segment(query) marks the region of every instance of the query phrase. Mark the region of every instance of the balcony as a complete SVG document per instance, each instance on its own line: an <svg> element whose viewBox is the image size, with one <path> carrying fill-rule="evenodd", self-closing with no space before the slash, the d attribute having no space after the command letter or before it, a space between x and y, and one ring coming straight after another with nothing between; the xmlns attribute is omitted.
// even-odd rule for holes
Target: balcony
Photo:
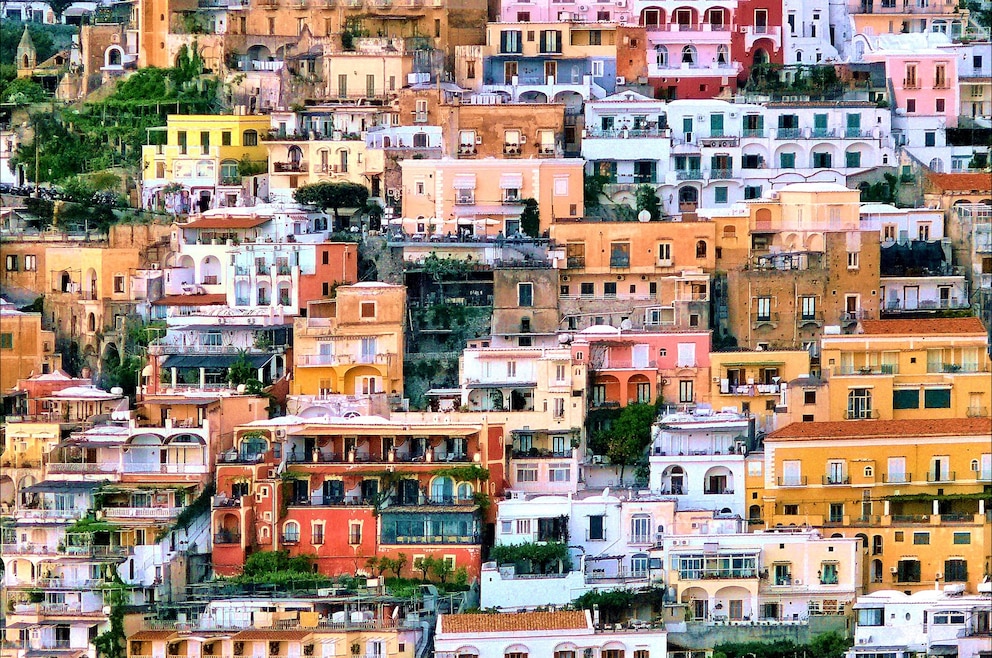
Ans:
<svg viewBox="0 0 992 658"><path fill-rule="evenodd" d="M744 128L742 131L742 138L762 138L767 137L768 133L765 129L761 128Z"/></svg>
<svg viewBox="0 0 992 658"><path fill-rule="evenodd" d="M905 78L902 82L903 89L910 90L919 90L921 87L920 81L917 79Z"/></svg>
<svg viewBox="0 0 992 658"><path fill-rule="evenodd" d="M181 512L183 508L175 507L166 507L162 508L152 507L107 507L102 510L106 519L144 519L165 520L174 518Z"/></svg>
<svg viewBox="0 0 992 658"><path fill-rule="evenodd" d="M751 319L752 325L756 326L764 324L775 326L779 323L779 312L772 312L770 313L758 313L752 314Z"/></svg>
<svg viewBox="0 0 992 658"><path fill-rule="evenodd" d="M732 169L721 169L710 169L709 175L711 180L726 180L731 179L734 177Z"/></svg>
<svg viewBox="0 0 992 658"><path fill-rule="evenodd" d="M757 383L759 384L729 385L725 391L721 391L721 395L743 396L752 397L758 395L778 395L781 390L781 385L772 383L768 384Z"/></svg>
<svg viewBox="0 0 992 658"><path fill-rule="evenodd" d="M690 169L688 170L676 170L676 176L677 180L703 180L703 174L701 169Z"/></svg>
<svg viewBox="0 0 992 658"><path fill-rule="evenodd" d="M704 495L730 495L734 494L734 490L732 488L724 487L704 487Z"/></svg>
<svg viewBox="0 0 992 658"><path fill-rule="evenodd" d="M213 543L216 545L225 545L240 544L241 540L241 536L240 533L228 532L220 532L214 534Z"/></svg>
<svg viewBox="0 0 992 658"><path fill-rule="evenodd" d="M894 514L889 516L892 523L911 524L930 524L930 515L924 514Z"/></svg>
<svg viewBox="0 0 992 658"><path fill-rule="evenodd" d="M520 144L510 144L508 143L503 145L503 154L506 156L521 156L521 148Z"/></svg>
<svg viewBox="0 0 992 658"><path fill-rule="evenodd" d="M792 477L780 477L777 482L779 487L806 487L808 478L805 476L794 476Z"/></svg>
<svg viewBox="0 0 992 658"><path fill-rule="evenodd" d="M932 374L935 373L949 374L966 373L974 373L985 372L988 370L980 366L976 363L965 364L945 363L927 363L927 372Z"/></svg>
<svg viewBox="0 0 992 658"><path fill-rule="evenodd" d="M882 375L893 375L898 374L898 366L894 364L885 364L887 365L849 366L842 366L836 370L835 374L839 376L859 376Z"/></svg>
<svg viewBox="0 0 992 658"><path fill-rule="evenodd" d="M390 354L378 354L374 355L366 354L359 355L345 354L303 354L297 356L297 365L302 367L311 366L367 365L389 365L393 360L394 355Z"/></svg>
<svg viewBox="0 0 992 658"><path fill-rule="evenodd" d="M822 485L850 485L850 476L828 476L822 476Z"/></svg>
<svg viewBox="0 0 992 658"><path fill-rule="evenodd" d="M730 579L755 579L759 577L759 570L755 568L741 568L737 569L717 568L712 569L698 569L680 570L678 576L680 580Z"/></svg>
<svg viewBox="0 0 992 658"><path fill-rule="evenodd" d="M303 162L290 161L288 162L273 162L273 171L276 173L306 173L308 170L308 162Z"/></svg>
<svg viewBox="0 0 992 658"><path fill-rule="evenodd" d="M736 136L710 136L712 137L700 138L699 141L699 146L705 148L734 148L739 146L740 137Z"/></svg>
<svg viewBox="0 0 992 658"><path fill-rule="evenodd" d="M879 411L875 409L847 409L844 414L844 419L849 420L860 420L879 419L880 415Z"/></svg>
<svg viewBox="0 0 992 658"><path fill-rule="evenodd" d="M882 477L882 482L888 484L907 484L912 482L912 473L885 473Z"/></svg>
<svg viewBox="0 0 992 658"><path fill-rule="evenodd" d="M117 463L78 463L50 462L47 467L48 474L90 474L113 473L119 469Z"/></svg>
<svg viewBox="0 0 992 658"><path fill-rule="evenodd" d="M632 139L655 138L666 138L670 136L670 130L664 128L660 129L656 128L612 129L602 129L590 128L585 130L585 138L596 139Z"/></svg>
<svg viewBox="0 0 992 658"><path fill-rule="evenodd" d="M953 482L956 480L956 472L948 471L943 472L927 472L927 483Z"/></svg>
<svg viewBox="0 0 992 658"><path fill-rule="evenodd" d="M792 140L799 139L801 135L801 130L798 128L777 128L775 135L775 140Z"/></svg>

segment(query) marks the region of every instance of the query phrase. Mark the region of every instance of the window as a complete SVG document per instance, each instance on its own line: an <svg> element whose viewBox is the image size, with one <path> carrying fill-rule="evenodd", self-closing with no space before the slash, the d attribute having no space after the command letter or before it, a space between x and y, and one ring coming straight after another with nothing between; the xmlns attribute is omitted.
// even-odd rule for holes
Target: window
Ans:
<svg viewBox="0 0 992 658"><path fill-rule="evenodd" d="M694 65L696 63L697 55L696 49L692 46L686 45L688 46L683 47L681 55L681 63L684 64Z"/></svg>
<svg viewBox="0 0 992 658"><path fill-rule="evenodd" d="M523 307L533 307L533 283L518 283L518 306Z"/></svg>
<svg viewBox="0 0 992 658"><path fill-rule="evenodd" d="M362 526L360 522L350 522L349 525L348 541L350 545L359 545L362 541Z"/></svg>
<svg viewBox="0 0 992 658"><path fill-rule="evenodd" d="M921 563L916 559L901 559L897 564L896 581L904 583L913 582L920 582L921 578Z"/></svg>
<svg viewBox="0 0 992 658"><path fill-rule="evenodd" d="M779 161L780 159L780 168L786 169L790 169L795 168L796 154L788 152L780 153Z"/></svg>
<svg viewBox="0 0 992 658"><path fill-rule="evenodd" d="M360 303L360 317L363 319L374 319L376 316L376 306L375 302L364 301Z"/></svg>
<svg viewBox="0 0 992 658"><path fill-rule="evenodd" d="M617 291L616 282L604 282L604 297L616 297Z"/></svg>
<svg viewBox="0 0 992 658"><path fill-rule="evenodd" d="M23 256L23 271L37 271L37 255L28 254Z"/></svg>
<svg viewBox="0 0 992 658"><path fill-rule="evenodd" d="M714 190L714 195L715 197L714 202L717 204L726 204L728 199L728 188L725 186L717 186Z"/></svg>
<svg viewBox="0 0 992 658"><path fill-rule="evenodd" d="M242 146L258 146L258 135L257 131L253 130L247 130L243 132L242 139Z"/></svg>
<svg viewBox="0 0 992 658"><path fill-rule="evenodd" d="M953 532L953 544L960 545L967 545L971 544L971 532Z"/></svg>
<svg viewBox="0 0 992 658"><path fill-rule="evenodd" d="M851 152L847 152L845 155L845 166L848 168L856 168L861 166L861 153L856 151Z"/></svg>
<svg viewBox="0 0 992 658"><path fill-rule="evenodd" d="M610 267L615 268L628 268L630 265L630 242L613 242L611 245L611 252Z"/></svg>
<svg viewBox="0 0 992 658"><path fill-rule="evenodd" d="M537 482L538 476L537 467L530 465L517 467L516 478L518 482Z"/></svg>
<svg viewBox="0 0 992 658"><path fill-rule="evenodd" d="M844 503L830 503L828 520L832 523L842 523L844 516Z"/></svg>
<svg viewBox="0 0 992 658"><path fill-rule="evenodd" d="M2 333L0 336L0 349L13 349L13 333Z"/></svg>
<svg viewBox="0 0 992 658"><path fill-rule="evenodd" d="M744 199L746 200L757 199L761 197L763 192L763 187L759 185L749 185L744 187Z"/></svg>
<svg viewBox="0 0 992 658"><path fill-rule="evenodd" d="M848 404L847 419L868 419L872 418L872 409L871 390L866 388L855 388L850 391L848 395Z"/></svg>
<svg viewBox="0 0 992 658"><path fill-rule="evenodd" d="M943 388L941 389L928 389L924 391L924 408L950 408L951 404L951 392L950 388Z"/></svg>
<svg viewBox="0 0 992 658"><path fill-rule="evenodd" d="M944 578L945 582L967 582L968 578L967 567L967 561L959 558L949 559L944 562ZM934 623L938 623L936 617ZM963 623L963 621L955 623Z"/></svg>
<svg viewBox="0 0 992 658"><path fill-rule="evenodd" d="M606 539L604 523L605 516L601 515L593 515L588 517L588 540L593 541L602 541Z"/></svg>
<svg viewBox="0 0 992 658"><path fill-rule="evenodd" d="M586 297L591 297L595 294L593 282L584 282L580 284L580 292L581 296Z"/></svg>
<svg viewBox="0 0 992 658"><path fill-rule="evenodd" d="M115 294L123 294L125 291L125 279L124 275L115 275L113 281L113 289Z"/></svg>
<svg viewBox="0 0 992 658"><path fill-rule="evenodd" d="M907 113L916 113L916 99L906 99L906 109Z"/></svg>
<svg viewBox="0 0 992 658"><path fill-rule="evenodd" d="M562 53L562 32L559 30L542 30L540 33L540 53Z"/></svg>
<svg viewBox="0 0 992 658"><path fill-rule="evenodd" d="M830 168L832 165L832 154L825 152L814 152L812 155L812 168Z"/></svg>
<svg viewBox="0 0 992 658"><path fill-rule="evenodd" d="M771 312L772 298L768 296L757 297L757 321L771 321Z"/></svg>
<svg viewBox="0 0 992 658"><path fill-rule="evenodd" d="M312 539L311 543L314 545L322 545L324 542L324 533L325 523L314 523L312 526Z"/></svg>
<svg viewBox="0 0 992 658"><path fill-rule="evenodd" d="M518 30L505 30L501 32L500 53L517 54L522 53L522 32Z"/></svg>
<svg viewBox="0 0 992 658"><path fill-rule="evenodd" d="M299 542L300 528L298 523L294 521L289 521L284 525L283 536L283 543L295 543Z"/></svg>
<svg viewBox="0 0 992 658"><path fill-rule="evenodd" d="M867 608L857 610L857 626L884 626L884 608Z"/></svg>
<svg viewBox="0 0 992 658"><path fill-rule="evenodd" d="M6 255L6 271L18 271L18 255Z"/></svg>
<svg viewBox="0 0 992 658"><path fill-rule="evenodd" d="M930 532L913 532L913 545L930 545Z"/></svg>
<svg viewBox="0 0 992 658"><path fill-rule="evenodd" d="M839 579L838 568L838 564L834 563L824 563L821 565L820 576L820 580L821 584L832 585L837 584Z"/></svg>
<svg viewBox="0 0 992 658"><path fill-rule="evenodd" d="M570 482L570 465L567 463L553 463L549 465L549 482Z"/></svg>
<svg viewBox="0 0 992 658"><path fill-rule="evenodd" d="M895 389L893 392L893 409L918 409L920 404L919 393L919 389Z"/></svg>
<svg viewBox="0 0 992 658"><path fill-rule="evenodd" d="M679 403L689 403L694 402L694 380L680 380L679 385Z"/></svg>
<svg viewBox="0 0 992 658"><path fill-rule="evenodd" d="M696 242L695 248L695 252L696 258L705 258L707 255L707 244L705 240L700 240Z"/></svg>
<svg viewBox="0 0 992 658"><path fill-rule="evenodd" d="M935 110L937 113L941 113L945 112L946 102L944 98L939 98L935 100Z"/></svg>

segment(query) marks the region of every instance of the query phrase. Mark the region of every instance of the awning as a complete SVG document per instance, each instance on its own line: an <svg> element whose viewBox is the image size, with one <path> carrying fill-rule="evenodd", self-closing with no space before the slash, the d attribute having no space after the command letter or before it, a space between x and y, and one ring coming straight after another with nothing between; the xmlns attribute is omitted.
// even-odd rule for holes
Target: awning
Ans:
<svg viewBox="0 0 992 658"><path fill-rule="evenodd" d="M222 355L173 355L166 358L162 364L162 368L228 368L240 360L241 354L224 354ZM270 354L263 354L259 355L246 355L245 359L254 370L266 365L275 356Z"/></svg>
<svg viewBox="0 0 992 658"><path fill-rule="evenodd" d="M958 647L955 645L931 645L927 652L929 656L958 656Z"/></svg>
<svg viewBox="0 0 992 658"><path fill-rule="evenodd" d="M90 482L74 481L44 481L24 488L21 492L30 493L80 493L92 491L106 484L107 481Z"/></svg>
<svg viewBox="0 0 992 658"><path fill-rule="evenodd" d="M458 174L454 176L453 185L453 189L475 189L476 185L476 178L475 174Z"/></svg>
<svg viewBox="0 0 992 658"><path fill-rule="evenodd" d="M462 206L456 207L454 212L456 216L485 216L490 215L517 216L521 215L524 207L522 204L508 204L504 205L478 205Z"/></svg>
<svg viewBox="0 0 992 658"><path fill-rule="evenodd" d="M502 174L500 181L500 189L521 189L523 185L523 174Z"/></svg>

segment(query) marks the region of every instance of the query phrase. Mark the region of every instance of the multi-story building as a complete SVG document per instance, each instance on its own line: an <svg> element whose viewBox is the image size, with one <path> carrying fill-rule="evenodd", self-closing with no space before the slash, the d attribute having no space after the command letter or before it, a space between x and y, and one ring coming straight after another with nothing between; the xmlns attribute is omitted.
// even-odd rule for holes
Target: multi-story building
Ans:
<svg viewBox="0 0 992 658"><path fill-rule="evenodd" d="M960 112L962 117L967 117L978 122L988 122L992 115L992 58L988 53L990 41L984 40L957 46L961 56L957 69L960 98Z"/></svg>
<svg viewBox="0 0 992 658"><path fill-rule="evenodd" d="M892 205L879 203L863 203L860 207L860 227L862 231L877 230L882 244L887 245L895 242L902 243L912 240L928 241L933 240L942 240L946 238L944 212L938 209L926 208L898 208Z"/></svg>
<svg viewBox="0 0 992 658"><path fill-rule="evenodd" d="M560 9L557 16L546 22L490 23L487 27L481 69L475 77L464 76L457 81L476 91L499 94L514 102L564 102L573 106L592 98L602 98L614 92L616 82L617 24L609 21L584 23L569 11Z"/></svg>
<svg viewBox="0 0 992 658"><path fill-rule="evenodd" d="M959 583L973 593L989 563L986 501L978 494L992 477L992 455L987 440L992 427L988 418L945 418L941 419L872 420L793 423L764 437L764 463L753 467L764 483L749 502L749 519L763 519L768 527L810 526L847 537L858 537L865 549L862 556L867 592L894 588L911 592L932 589L938 582Z"/></svg>
<svg viewBox="0 0 992 658"><path fill-rule="evenodd" d="M710 390L710 403L713 409L720 410L732 409L755 418L758 429L769 431L775 429L777 407L782 405L783 384L811 373L811 356L809 350L736 350L732 351L715 351L710 354L710 367L713 381Z"/></svg>
<svg viewBox="0 0 992 658"><path fill-rule="evenodd" d="M697 409L695 413L679 413L665 415L655 423L649 455L650 465L650 489L663 495L675 497L680 507L708 510L743 518L745 505L744 473L745 455L754 441L754 427L749 416L726 411L717 413Z"/></svg>
<svg viewBox="0 0 992 658"><path fill-rule="evenodd" d="M978 316L982 318L987 328L992 328L992 205L984 203L962 203L954 206L951 211L953 220L950 224L954 256L964 269L971 292L970 298Z"/></svg>
<svg viewBox="0 0 992 658"><path fill-rule="evenodd" d="M891 242L881 245L880 274L880 312L888 316L909 312L954 310L967 309L970 305L968 286L963 267L955 266L952 260L952 246L949 238L939 242L920 240L896 243Z"/></svg>
<svg viewBox="0 0 992 658"><path fill-rule="evenodd" d="M256 115L192 116L170 115L164 139L157 143L142 147L142 157L145 164L142 181L142 205L148 209L167 210L174 213L202 212L211 208L248 205L248 201L260 196L257 189L243 186L243 178L256 166L258 174L265 170L258 165L266 161L267 149L260 139L270 128L269 117Z"/></svg>
<svg viewBox="0 0 992 658"><path fill-rule="evenodd" d="M5 401L20 380L36 375L52 373L61 368L61 355L55 352L55 332L42 330L42 317L40 313L28 313L19 311L10 303L0 297L0 389Z"/></svg>
<svg viewBox="0 0 992 658"><path fill-rule="evenodd" d="M784 20L782 25L783 35L783 62L787 64L813 65L836 62L840 59L838 49L834 46L835 36L830 14L830 3L825 0L806 1L796 0L784 0L783 5Z"/></svg>
<svg viewBox="0 0 992 658"><path fill-rule="evenodd" d="M484 416L470 423L396 421L373 417L276 420L252 423L235 430L235 448L223 457L217 469L217 495L213 501L212 524L214 539L213 564L216 574L238 574L248 554L256 550L287 550L292 554L314 555L319 571L331 575L355 572L355 562L372 556L407 557L405 569L412 571L417 557L430 556L446 560L453 569L464 568L471 578L479 574L483 525L488 522L480 502L503 494L503 427L491 425Z"/></svg>
<svg viewBox="0 0 992 658"><path fill-rule="evenodd" d="M364 282L335 288L334 299L312 302L308 304L306 317L297 317L294 322L294 357L296 361L291 388L293 396L303 396L309 405L319 405L320 398L336 394L358 396L385 393L401 397L403 392L403 331L405 320L406 294L405 287L375 282Z"/></svg>
<svg viewBox="0 0 992 658"><path fill-rule="evenodd" d="M926 4L900 3L883 0L847 0L847 13L851 28L850 36L845 41L857 47L856 35L894 35L902 33L944 33L952 38L960 38L969 31L969 12L967 8L960 7L958 3L946 1Z"/></svg>
<svg viewBox="0 0 992 658"><path fill-rule="evenodd" d="M612 624L608 630L587 610L572 611L502 613L498 615L484 614L443 614L438 617L435 639L435 655L439 658L458 658L465 655L474 658L495 658L512 654L550 656L562 653L577 655L584 651L603 656L624 656L628 654L637 658L648 658L667 655L667 632L646 622L618 629Z"/></svg>
<svg viewBox="0 0 992 658"><path fill-rule="evenodd" d="M980 658L992 651L992 638L990 634L989 589L987 583L979 586L979 595L963 595L959 585L948 584L941 589L915 592L911 596L897 590L883 590L859 597L854 607L856 613L855 644L846 655L851 658L885 655L894 658L905 658L914 654L971 656Z"/></svg>
<svg viewBox="0 0 992 658"><path fill-rule="evenodd" d="M539 158L467 160L447 157L438 160L402 160L402 216L411 218L439 220L430 224L433 233L442 235L479 236L513 235L520 231L520 217L524 209L523 200L534 199L539 203L540 231L545 232L555 221L583 218L583 162L577 159ZM521 144L522 133L506 131L503 137L506 148Z"/></svg>
<svg viewBox="0 0 992 658"><path fill-rule="evenodd" d="M861 322L857 333L849 335L827 335L822 338L822 371L829 381L831 419L918 419L987 417L992 403L992 391L986 329L978 318L917 318Z"/></svg>
<svg viewBox="0 0 992 658"><path fill-rule="evenodd" d="M619 408L634 403L654 403L660 397L670 404L691 405L705 401L709 393L710 355L710 333L706 331L687 331L667 333L626 331L608 326L593 326L576 334L571 343L573 361L588 368L590 393L589 400L590 409Z"/></svg>
<svg viewBox="0 0 992 658"><path fill-rule="evenodd" d="M560 285L559 304L564 329L581 330L591 326L606 324L617 327L655 331L667 329L695 331L708 329L710 325L711 275L716 263L716 223L708 221L656 222L640 223L614 222L558 222L551 226L550 234L557 244L564 247L564 258L557 258Z"/></svg>

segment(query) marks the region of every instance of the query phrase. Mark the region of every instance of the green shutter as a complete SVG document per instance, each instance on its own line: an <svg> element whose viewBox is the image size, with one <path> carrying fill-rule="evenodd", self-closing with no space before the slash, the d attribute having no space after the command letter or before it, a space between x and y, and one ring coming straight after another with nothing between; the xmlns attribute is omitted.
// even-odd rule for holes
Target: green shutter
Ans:
<svg viewBox="0 0 992 658"><path fill-rule="evenodd" d="M931 389L924 391L924 404L925 408L950 408L951 404L950 397L951 389Z"/></svg>
<svg viewBox="0 0 992 658"><path fill-rule="evenodd" d="M892 405L893 409L919 409L919 389L897 389L893 391L893 400Z"/></svg>

